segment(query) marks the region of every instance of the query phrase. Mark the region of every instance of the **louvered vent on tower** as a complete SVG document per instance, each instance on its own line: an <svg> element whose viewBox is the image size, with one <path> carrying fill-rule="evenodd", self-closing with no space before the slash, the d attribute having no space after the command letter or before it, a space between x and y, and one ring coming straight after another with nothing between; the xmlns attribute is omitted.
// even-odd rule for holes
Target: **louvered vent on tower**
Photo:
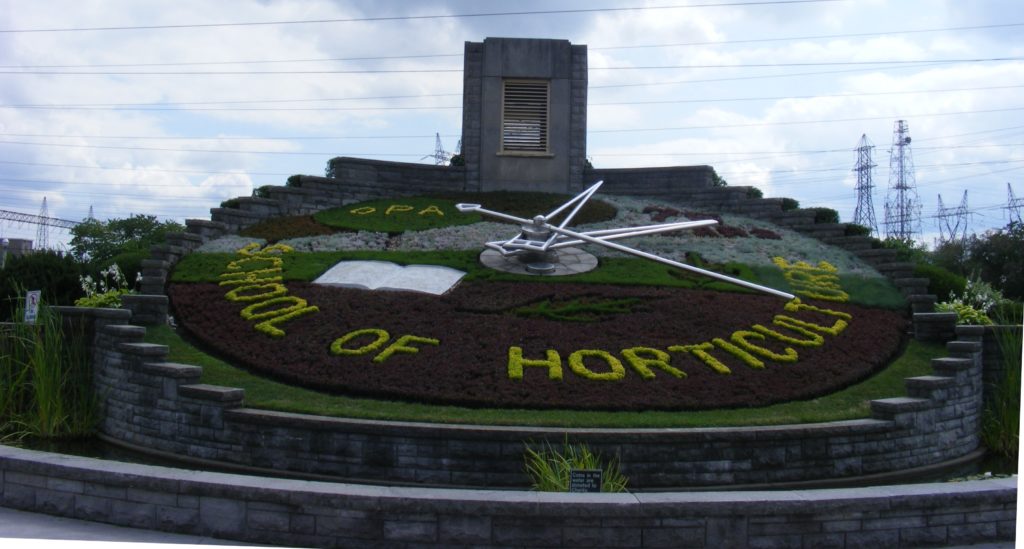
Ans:
<svg viewBox="0 0 1024 549"><path fill-rule="evenodd" d="M508 80L504 82L502 113L502 143L501 148L502 152L548 153L549 81Z"/></svg>

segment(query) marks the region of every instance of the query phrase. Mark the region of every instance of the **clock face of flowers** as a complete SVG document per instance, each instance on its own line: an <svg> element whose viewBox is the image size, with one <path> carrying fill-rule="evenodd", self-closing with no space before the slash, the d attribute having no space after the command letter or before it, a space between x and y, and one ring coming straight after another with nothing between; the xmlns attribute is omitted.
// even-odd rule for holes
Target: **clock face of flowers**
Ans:
<svg viewBox="0 0 1024 549"><path fill-rule="evenodd" d="M295 252L286 246L251 245L226 258L219 273L208 282L171 284L169 293L178 318L192 334L235 364L289 383L341 394L480 407L589 409L594 410L683 410L764 405L825 395L857 382L884 367L900 347L905 320L895 312L849 304L835 268L824 262L814 265L777 258L775 263L798 298L790 301L765 295L667 287L549 281L541 277L511 281L481 279L463 280L441 296L417 291L363 289L284 281L283 260Z"/></svg>

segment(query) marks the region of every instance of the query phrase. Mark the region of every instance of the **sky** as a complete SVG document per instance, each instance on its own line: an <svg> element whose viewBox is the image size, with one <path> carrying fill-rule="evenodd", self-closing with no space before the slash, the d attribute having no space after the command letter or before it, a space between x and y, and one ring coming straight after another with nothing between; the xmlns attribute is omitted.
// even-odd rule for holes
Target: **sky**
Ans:
<svg viewBox="0 0 1024 549"><path fill-rule="evenodd" d="M920 241L931 244L941 231L938 202L956 209L967 190L968 231L979 233L1007 225L1008 183L1018 198L1024 198L1024 6L1019 0L661 0L622 2L591 0L488 2L453 0L165 1L97 0L0 0L0 211L39 215L45 198L47 216L79 222L90 214L101 220L145 213L163 220L209 219L209 209L262 185L281 184L292 174L322 175L330 157L350 156L432 164L437 135L446 151L455 151L461 129L463 43L493 37L554 38L589 46L588 159L599 168L710 164L731 185L754 185L767 197L791 197L803 205L836 208L842 221L853 221L858 200L856 167L862 134L872 143L872 207L883 235L895 125L904 119L912 141L903 149L921 208ZM36 239L38 225L0 219L1 237ZM69 231L49 228L50 247L67 246Z"/></svg>

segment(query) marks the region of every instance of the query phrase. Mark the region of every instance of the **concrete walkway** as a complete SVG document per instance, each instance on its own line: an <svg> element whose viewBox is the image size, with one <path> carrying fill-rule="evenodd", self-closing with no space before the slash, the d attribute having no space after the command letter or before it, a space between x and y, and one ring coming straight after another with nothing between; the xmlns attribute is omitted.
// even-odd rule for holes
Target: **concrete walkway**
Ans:
<svg viewBox="0 0 1024 549"><path fill-rule="evenodd" d="M199 536L177 534L123 527L108 524L53 516L16 510L0 507L0 547L36 548L54 547L54 540L70 541L69 546L106 546L112 542L124 544L117 547L135 547L153 544L174 544L178 546L271 547ZM999 543L986 543L968 546L959 546L949 549L1012 549L1016 546L1011 542Z"/></svg>
<svg viewBox="0 0 1024 549"><path fill-rule="evenodd" d="M197 536L177 534L123 527L103 523L72 519L22 511L0 507L0 547L54 547L54 540L69 540L82 543L71 543L67 545L87 546L100 545L86 542L102 542L104 546L111 542L127 543L134 547L140 544L174 544L188 546L255 546L247 543Z"/></svg>

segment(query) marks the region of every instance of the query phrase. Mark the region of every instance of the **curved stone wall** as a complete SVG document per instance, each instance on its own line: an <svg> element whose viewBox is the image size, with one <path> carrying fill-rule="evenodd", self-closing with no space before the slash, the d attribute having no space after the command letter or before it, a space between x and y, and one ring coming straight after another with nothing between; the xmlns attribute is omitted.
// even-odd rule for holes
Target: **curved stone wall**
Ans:
<svg viewBox="0 0 1024 549"><path fill-rule="evenodd" d="M0 505L120 525L289 546L346 547L378 546L391 547L458 547L463 546L514 547L893 547L946 546L1015 539L1016 478L953 483L788 492L764 492L579 494L384 487L278 479L172 469L51 454L0 446Z"/></svg>
<svg viewBox="0 0 1024 549"><path fill-rule="evenodd" d="M165 346L142 343L145 328L108 322L98 325L94 343L96 387L104 404L100 431L108 437L141 447L190 457L215 460L253 467L292 471L343 478L415 484L502 487L524 487L529 484L522 468L524 442L584 442L605 456L617 456L633 490L772 483L861 476L930 465L967 455L978 448L982 392L981 328L959 327L960 340L948 343L949 357L933 360L935 375L907 379L908 396L872 401L872 418L830 423L765 427L686 429L566 429L424 424L320 417L244 408L244 390L200 384L201 367L166 362ZM93 310L69 308L64 313L90 316Z"/></svg>

